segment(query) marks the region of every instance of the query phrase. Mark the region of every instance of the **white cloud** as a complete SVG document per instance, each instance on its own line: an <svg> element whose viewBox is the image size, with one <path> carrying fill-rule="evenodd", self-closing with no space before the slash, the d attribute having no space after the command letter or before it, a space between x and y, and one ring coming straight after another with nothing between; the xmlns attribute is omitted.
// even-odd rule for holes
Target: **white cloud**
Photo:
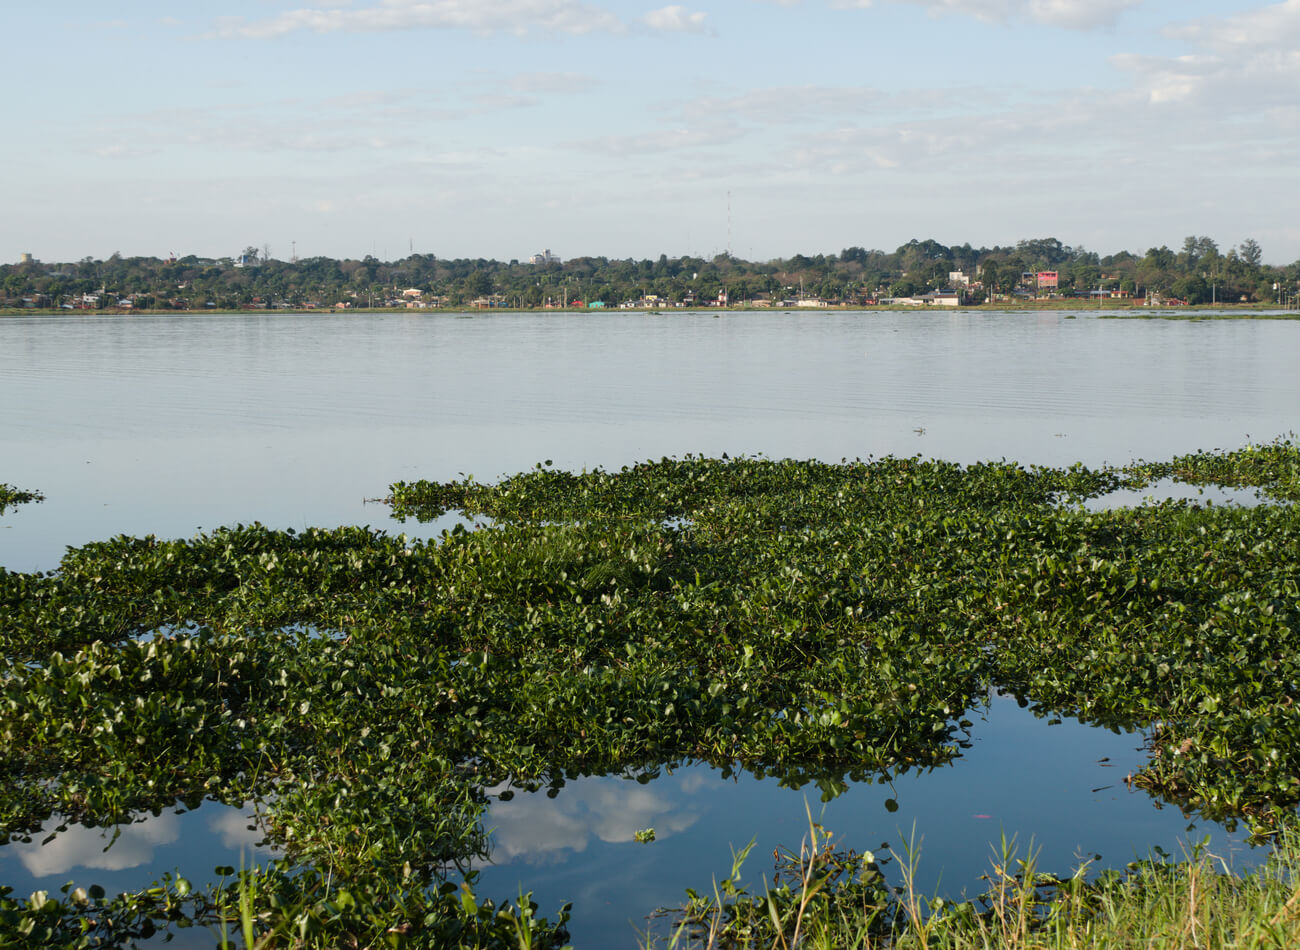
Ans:
<svg viewBox="0 0 1300 950"><path fill-rule="evenodd" d="M803 85L752 89L731 97L704 97L687 104L686 109L691 116L703 118L741 118L765 124L781 124L806 122L837 114L860 114L877 110L885 96L873 89Z"/></svg>
<svg viewBox="0 0 1300 950"><path fill-rule="evenodd" d="M1267 112L1274 123L1279 115L1295 117L1297 101L1295 92L1300 80L1300 0L1290 0L1225 17L1210 17L1169 25L1164 34L1194 48L1183 55L1167 57L1125 53L1111 58L1112 65L1133 75L1135 97L1157 107L1179 106L1214 110L1218 122L1228 118L1239 125Z"/></svg>
<svg viewBox="0 0 1300 950"><path fill-rule="evenodd" d="M1140 4L1143 0L891 0L896 3L906 3L924 8L932 15L954 14L970 16L987 22L1012 22L1022 19L1041 24L1071 29L1092 29L1112 26L1120 14ZM872 6L874 0L835 0L834 5L843 8L864 8Z"/></svg>
<svg viewBox="0 0 1300 950"><path fill-rule="evenodd" d="M94 154L105 161L133 162L147 156L201 147L226 152L289 155L358 154L372 152L412 154L436 144L444 150L449 125L538 106L562 97L579 95L599 87L600 81L577 73L532 72L489 76L470 75L442 88L414 87L383 89L359 89L342 95L253 100L245 97L201 110L169 108L115 116L110 124L96 126Z"/></svg>
<svg viewBox="0 0 1300 950"><path fill-rule="evenodd" d="M699 12L692 12L680 5L669 5L646 14L643 18L643 23L652 29L667 32L690 32L701 33L707 30L705 22L706 14Z"/></svg>
<svg viewBox="0 0 1300 950"><path fill-rule="evenodd" d="M472 97L473 104L483 110L493 112L532 107L541 101L534 96L528 95L500 93L486 93L476 95Z"/></svg>
<svg viewBox="0 0 1300 950"><path fill-rule="evenodd" d="M1135 54L1120 54L1110 60L1117 67L1133 74L1135 79L1134 91L1149 104L1156 106L1190 102L1198 97L1211 77L1223 65L1219 59L1187 55L1176 57L1154 57Z"/></svg>
<svg viewBox="0 0 1300 950"><path fill-rule="evenodd" d="M1123 12L1137 6L1142 0L1028 0L1026 11L1031 19L1044 24L1074 29L1090 29L1112 26Z"/></svg>
<svg viewBox="0 0 1300 950"><path fill-rule="evenodd" d="M506 82L509 88L519 92L559 94L576 94L590 91L598 85L598 81L591 77L576 73L534 72L517 74Z"/></svg>
<svg viewBox="0 0 1300 950"><path fill-rule="evenodd" d="M1172 37L1189 41L1206 47L1224 50L1232 49L1293 48L1300 43L1300 0L1285 1L1224 17L1207 17L1172 26L1165 32Z"/></svg>
<svg viewBox="0 0 1300 950"><path fill-rule="evenodd" d="M814 85L757 88L732 96L705 96L687 103L683 108L684 114L692 119L742 119L766 126L797 125L828 121L860 121L865 115L879 115L890 112L912 116L957 110L964 112L969 101L993 94L980 87L967 85L958 96L948 89L915 89L892 93L869 87L841 87Z"/></svg>
<svg viewBox="0 0 1300 950"><path fill-rule="evenodd" d="M608 136L581 144L582 148L622 157L643 155L684 149L691 150L728 144L736 141L746 135L746 131L734 123L726 122L711 122L692 126L666 129L621 136Z"/></svg>
<svg viewBox="0 0 1300 950"><path fill-rule="evenodd" d="M374 32L422 29L461 29L487 33L503 32L521 35L537 30L562 33L622 32L626 27L613 13L573 0L382 0L377 4L356 9L318 7L293 10L265 20L226 19L219 24L218 35L228 37L271 38L302 31L322 33L345 32Z"/></svg>

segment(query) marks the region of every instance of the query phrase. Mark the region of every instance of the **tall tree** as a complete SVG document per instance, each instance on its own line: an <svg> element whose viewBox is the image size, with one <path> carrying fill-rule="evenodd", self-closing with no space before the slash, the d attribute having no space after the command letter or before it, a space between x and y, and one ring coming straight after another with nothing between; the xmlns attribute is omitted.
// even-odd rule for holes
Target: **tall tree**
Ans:
<svg viewBox="0 0 1300 950"><path fill-rule="evenodd" d="M1240 244L1240 258L1252 268L1258 268L1262 261L1262 250L1258 242L1252 238L1248 238Z"/></svg>
<svg viewBox="0 0 1300 950"><path fill-rule="evenodd" d="M984 260L979 269L980 278L990 294L998 292L1003 278L997 260L989 258Z"/></svg>

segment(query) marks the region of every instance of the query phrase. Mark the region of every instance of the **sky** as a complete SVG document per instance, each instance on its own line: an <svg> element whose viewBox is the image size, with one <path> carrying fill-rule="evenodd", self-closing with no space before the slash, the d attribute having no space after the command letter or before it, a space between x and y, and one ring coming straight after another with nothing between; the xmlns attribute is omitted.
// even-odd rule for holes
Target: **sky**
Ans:
<svg viewBox="0 0 1300 950"><path fill-rule="evenodd" d="M235 0L222 3L58 0L5 6L5 145L0 187L0 262L16 262L24 251L50 263L111 255L236 255L251 244L280 259L311 256L401 258L413 251L450 258L525 259L547 247L560 256L650 257L730 253L750 261L838 251L851 246L891 250L913 238L984 247L1049 236L1105 255L1209 236L1225 251L1252 237L1274 265L1300 259L1300 0L683 0Z"/></svg>

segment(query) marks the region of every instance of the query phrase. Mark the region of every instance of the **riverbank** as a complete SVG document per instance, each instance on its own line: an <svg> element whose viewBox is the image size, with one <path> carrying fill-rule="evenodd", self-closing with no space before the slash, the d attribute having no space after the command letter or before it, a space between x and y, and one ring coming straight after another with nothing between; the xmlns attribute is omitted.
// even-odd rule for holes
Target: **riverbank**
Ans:
<svg viewBox="0 0 1300 950"><path fill-rule="evenodd" d="M108 308L93 310L42 309L0 309L0 318L23 316L73 317L138 315L211 316L238 314L285 315L379 314L429 315L587 314L603 316L640 315L668 316L682 314L751 314L778 313L805 316L833 313L954 313L1017 314L1051 312L1091 314L1107 319L1265 319L1300 320L1299 310L1280 310L1274 305L1255 304L1217 305L1193 305L1174 308L1142 306L1140 302L1112 301L1101 307L1079 302L1049 300L954 307L876 306L842 306L811 308L795 308L736 306L700 308L678 308L674 307L611 309L570 307L524 308L351 308L344 310L317 308L291 309L246 308L237 310L219 309L187 310L131 308Z"/></svg>

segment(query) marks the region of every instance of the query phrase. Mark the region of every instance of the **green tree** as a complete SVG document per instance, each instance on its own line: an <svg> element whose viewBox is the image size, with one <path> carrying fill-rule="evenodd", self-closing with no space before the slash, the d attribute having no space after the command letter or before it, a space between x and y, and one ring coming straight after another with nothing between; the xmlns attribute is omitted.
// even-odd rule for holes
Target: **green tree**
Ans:
<svg viewBox="0 0 1300 950"><path fill-rule="evenodd" d="M463 293L470 299L486 296L493 291L493 283L491 278L484 270L475 270L465 278L462 287Z"/></svg>
<svg viewBox="0 0 1300 950"><path fill-rule="evenodd" d="M27 283L27 278L21 274L15 273L11 273L4 278L4 286L7 297L18 297L22 296L26 289Z"/></svg>
<svg viewBox="0 0 1300 950"><path fill-rule="evenodd" d="M1198 274L1179 277L1172 285L1171 290L1174 295L1185 300L1190 304L1199 304L1211 302L1211 290L1209 284Z"/></svg>
<svg viewBox="0 0 1300 950"><path fill-rule="evenodd" d="M997 260L988 258L980 264L979 271L980 278L989 294L997 293L1004 285L1005 278Z"/></svg>
<svg viewBox="0 0 1300 950"><path fill-rule="evenodd" d="M1079 290L1091 290L1098 287L1100 282L1100 268L1091 264L1073 264L1066 273L1062 275L1065 279L1061 282L1064 286L1067 279L1073 287Z"/></svg>
<svg viewBox="0 0 1300 950"><path fill-rule="evenodd" d="M1023 240L1017 243L1017 250L1032 269L1038 270L1055 268L1071 257L1071 248L1063 245L1057 238L1050 238Z"/></svg>
<svg viewBox="0 0 1300 950"><path fill-rule="evenodd" d="M1262 250L1258 242L1252 238L1248 238L1240 244L1240 259L1253 269L1258 269L1262 261Z"/></svg>

